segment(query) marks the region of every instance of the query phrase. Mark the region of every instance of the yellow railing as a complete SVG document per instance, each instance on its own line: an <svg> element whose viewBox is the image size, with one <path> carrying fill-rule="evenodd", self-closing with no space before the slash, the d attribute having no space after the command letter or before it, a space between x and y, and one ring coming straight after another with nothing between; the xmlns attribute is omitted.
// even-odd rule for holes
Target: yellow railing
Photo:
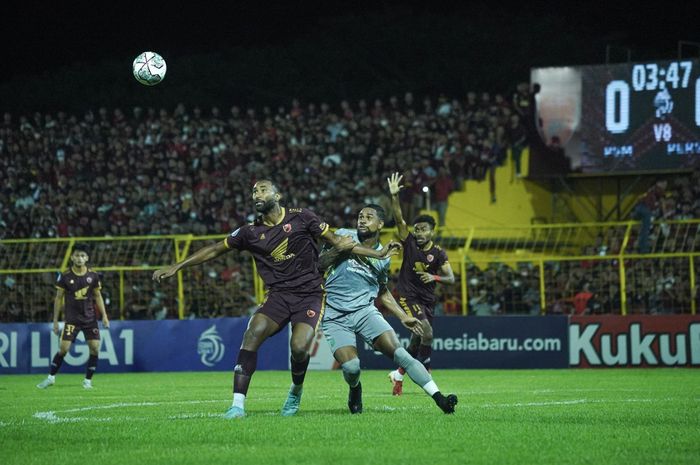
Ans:
<svg viewBox="0 0 700 465"><path fill-rule="evenodd" d="M540 313L545 313L553 302L565 301L570 304L577 290L582 288L582 281L587 283L603 301L614 297L618 300L609 305L607 310L625 315L631 311L648 313L656 310L649 305L649 300L666 299L654 307L667 311L697 314L698 292L696 278L698 264L696 259L700 253L700 220L680 220L654 223L651 235L652 253L638 254L629 244L639 235L639 222L628 222L537 225L489 228L473 228L459 232L469 239L456 258L460 262L461 304L462 315L468 313L469 295L483 283L477 282L470 286L470 278L484 276L483 269L494 263L507 266L513 272L524 266L536 275ZM576 275L580 284L563 290L564 296L560 295L551 268L559 271L563 268ZM614 268L615 276L605 272L605 266ZM586 267L586 272L577 272L582 266ZM634 302L628 302L628 295Z"/></svg>
<svg viewBox="0 0 700 465"><path fill-rule="evenodd" d="M151 282L151 272L161 267L178 261L205 245L223 239L225 235L204 236L182 235L155 236L55 238L47 239L13 239L0 241L0 309L11 304L22 305L29 321L46 321L55 290L53 284L57 273L68 268L71 250L76 242L86 243L90 251L90 267L103 275L103 293L110 304L112 315L122 318L131 316L124 311L128 308L167 308L170 317L185 318L194 306L207 312L212 307L227 306L231 313L235 313L234 302L238 308L246 308L241 297L249 289L259 290L254 285L252 261L248 255L234 254L205 265L206 273L200 267L187 269L178 273L177 279L159 284ZM261 294L256 293L250 304L261 301Z"/></svg>
<svg viewBox="0 0 700 465"><path fill-rule="evenodd" d="M537 313L569 311L576 293L588 282L604 311L613 313L652 312L659 308L677 312L697 314L697 277L700 265L700 219L654 224L651 254L634 253L633 241L640 231L637 222L563 224L441 230L438 241L447 251L460 284L456 286L438 286L442 299L456 301L461 314L468 314L470 296L477 301L484 292L499 296L500 301L489 303L499 313ZM263 300L264 289L249 255L234 253L178 273L177 279L155 285L150 278L153 270L182 259L204 246L223 239L225 235L196 236L190 235L0 240L0 309L22 306L29 321L46 321L51 312L56 273L68 267L71 248L77 242L86 242L90 249L90 267L103 274L103 292L109 300L112 317L133 318L136 310L148 313L165 308L169 317L205 316L214 309L225 315L240 314ZM395 229L383 231L382 242L395 236ZM400 260L392 261L392 271L399 270Z"/></svg>

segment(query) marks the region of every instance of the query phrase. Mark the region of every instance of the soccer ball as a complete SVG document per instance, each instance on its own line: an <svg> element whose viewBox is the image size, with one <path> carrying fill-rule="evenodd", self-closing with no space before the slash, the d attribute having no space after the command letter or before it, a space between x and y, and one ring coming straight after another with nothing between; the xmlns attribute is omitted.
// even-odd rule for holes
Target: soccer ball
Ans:
<svg viewBox="0 0 700 465"><path fill-rule="evenodd" d="M147 51L138 55L133 62L133 74L136 80L140 83L147 86L153 86L161 82L165 76L167 67L164 59L158 53Z"/></svg>

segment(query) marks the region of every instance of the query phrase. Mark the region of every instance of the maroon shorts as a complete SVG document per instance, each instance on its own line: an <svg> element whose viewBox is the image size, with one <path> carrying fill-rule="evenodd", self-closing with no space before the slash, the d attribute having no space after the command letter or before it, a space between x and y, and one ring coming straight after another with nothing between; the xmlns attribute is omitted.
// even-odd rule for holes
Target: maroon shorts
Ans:
<svg viewBox="0 0 700 465"><path fill-rule="evenodd" d="M258 309L255 313L260 313L270 318L282 328L288 323L306 323L316 330L322 318L325 308L325 292L321 289L317 292L302 294L296 294L280 291L273 291L269 293L264 303Z"/></svg>
<svg viewBox="0 0 700 465"><path fill-rule="evenodd" d="M78 334L82 331L84 334L86 340L100 340L100 333L96 320L94 323L86 325L65 323L62 332L61 339L65 341L74 341Z"/></svg>
<svg viewBox="0 0 700 465"><path fill-rule="evenodd" d="M433 307L403 296L399 296L398 302L401 307L406 313L408 315L422 321L427 320L432 326L433 314Z"/></svg>

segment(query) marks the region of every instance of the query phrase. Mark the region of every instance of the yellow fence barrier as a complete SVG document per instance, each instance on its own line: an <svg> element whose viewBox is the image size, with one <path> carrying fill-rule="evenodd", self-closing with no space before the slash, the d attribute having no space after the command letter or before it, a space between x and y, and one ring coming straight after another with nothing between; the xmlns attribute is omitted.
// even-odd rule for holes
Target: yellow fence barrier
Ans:
<svg viewBox="0 0 700 465"><path fill-rule="evenodd" d="M453 286L438 286L438 311L447 314L531 314L584 312L625 314L636 313L696 313L698 304L697 274L700 270L700 220L655 222L650 233L651 254L635 253L640 223L633 222L536 225L491 228L441 229L436 240L447 252L460 284ZM68 268L71 248L77 242L87 243L90 249L90 267L102 274L104 296L112 317L131 319L143 318L233 316L250 313L264 298L264 288L249 254L231 253L203 265L182 270L176 278L157 285L150 278L156 268L178 261L225 236L168 235L127 237L24 239L0 240L0 321L50 321L57 273ZM395 230L385 230L382 236L383 242L395 236ZM396 258L391 265L395 273L401 265Z"/></svg>

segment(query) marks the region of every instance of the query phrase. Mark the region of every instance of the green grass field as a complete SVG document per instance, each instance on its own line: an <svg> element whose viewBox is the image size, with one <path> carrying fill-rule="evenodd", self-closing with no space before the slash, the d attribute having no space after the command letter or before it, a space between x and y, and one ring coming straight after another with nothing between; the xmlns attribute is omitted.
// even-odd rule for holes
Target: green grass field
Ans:
<svg viewBox="0 0 700 465"><path fill-rule="evenodd" d="M554 370L492 371L438 370L433 375L444 392L454 392L461 398L456 415L445 416L417 386L406 383L403 397L392 397L386 371L363 372L364 414L351 417L346 406L347 389L339 372L309 372L300 413L291 419L278 416L290 379L288 372L256 372L247 403L248 418L227 422L220 416L230 403L231 373L96 374L92 391L82 390L81 375L58 375L56 385L42 392L34 387L43 375L0 376L0 464L94 463L99 465L140 463L149 464L403 464L694 464L700 463L700 370L686 369L610 370Z"/></svg>

